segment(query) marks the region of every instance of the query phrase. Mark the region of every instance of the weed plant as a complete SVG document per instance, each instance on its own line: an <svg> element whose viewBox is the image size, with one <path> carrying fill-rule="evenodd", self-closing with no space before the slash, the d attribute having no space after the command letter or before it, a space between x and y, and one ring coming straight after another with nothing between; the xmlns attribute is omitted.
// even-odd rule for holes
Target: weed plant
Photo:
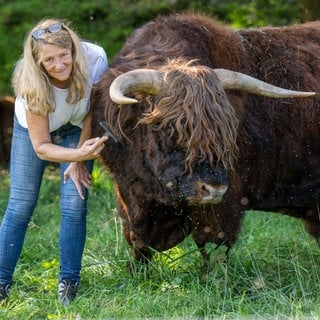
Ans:
<svg viewBox="0 0 320 320"><path fill-rule="evenodd" d="M88 220L88 233L83 262L82 280L77 299L66 308L59 304L56 296L59 267L58 246L59 218L59 189L60 177L56 169L47 168L41 191L40 199L28 230L23 251L16 270L10 297L7 303L0 306L0 319L20 320L37 319L66 319L70 320L93 319L267 319L320 319L320 296L318 292L319 278L320 252L315 240L306 234L300 221L293 218L271 213L252 211L246 215L238 242L231 251L227 265L218 263L212 272L205 277L201 277L201 257L191 238L187 239L177 247L162 253L156 253L148 271L131 260L128 247L123 237L121 224L116 216L115 201L112 190L112 184L102 169L97 164L94 169L94 183L90 194ZM7 203L9 175L6 171L0 174L0 218L2 218ZM206 249L214 259L217 252L213 246L208 245ZM133 274L127 273L126 266L128 262L132 263Z"/></svg>

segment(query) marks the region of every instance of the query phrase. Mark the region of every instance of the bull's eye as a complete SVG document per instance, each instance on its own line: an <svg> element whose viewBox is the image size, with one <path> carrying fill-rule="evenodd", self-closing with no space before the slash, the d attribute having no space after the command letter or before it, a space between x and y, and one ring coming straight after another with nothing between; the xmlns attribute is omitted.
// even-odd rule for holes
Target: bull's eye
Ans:
<svg viewBox="0 0 320 320"><path fill-rule="evenodd" d="M152 125L152 130L155 131L159 131L161 128L161 123L159 122Z"/></svg>
<svg viewBox="0 0 320 320"><path fill-rule="evenodd" d="M155 125L153 125L152 128L153 131L158 131L159 129L159 125L157 124Z"/></svg>

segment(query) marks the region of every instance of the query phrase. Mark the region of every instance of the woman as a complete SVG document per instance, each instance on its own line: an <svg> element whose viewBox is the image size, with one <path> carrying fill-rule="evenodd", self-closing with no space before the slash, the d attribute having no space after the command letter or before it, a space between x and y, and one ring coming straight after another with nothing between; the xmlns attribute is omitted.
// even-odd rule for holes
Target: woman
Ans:
<svg viewBox="0 0 320 320"><path fill-rule="evenodd" d="M7 208L0 229L0 302L8 297L15 267L21 252L27 227L35 207L44 170L47 161L60 162L61 174L61 192L60 196L61 212L61 221L59 238L60 260L60 269L58 293L59 300L66 305L75 298L80 279L81 262L84 248L86 233L87 190L91 183L91 173L93 161L104 147L105 137L90 139L90 123L91 119L90 106L90 93L107 69L107 58L103 49L96 45L81 41L74 31L63 21L48 19L39 22L26 36L22 58L18 61L13 74L13 86L16 98L13 136L10 166L10 193Z"/></svg>

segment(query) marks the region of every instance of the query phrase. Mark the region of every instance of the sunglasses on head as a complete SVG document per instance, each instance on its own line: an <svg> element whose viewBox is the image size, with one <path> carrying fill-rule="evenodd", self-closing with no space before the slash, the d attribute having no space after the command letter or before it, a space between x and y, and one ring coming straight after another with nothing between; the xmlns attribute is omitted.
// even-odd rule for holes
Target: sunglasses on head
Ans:
<svg viewBox="0 0 320 320"><path fill-rule="evenodd" d="M61 31L63 29L65 29L63 25L64 24L59 23L55 23L46 28L41 28L37 29L32 33L32 37L36 40L40 40L46 32L47 33L57 33Z"/></svg>

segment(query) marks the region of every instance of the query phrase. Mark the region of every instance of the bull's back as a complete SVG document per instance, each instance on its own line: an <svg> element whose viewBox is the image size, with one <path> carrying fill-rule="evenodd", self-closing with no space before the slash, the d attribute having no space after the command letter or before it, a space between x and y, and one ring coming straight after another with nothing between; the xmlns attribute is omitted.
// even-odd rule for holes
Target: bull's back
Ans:
<svg viewBox="0 0 320 320"><path fill-rule="evenodd" d="M240 180L242 181L242 196L248 199L248 207L253 209L274 210L281 207L313 207L320 199L320 114L319 110L320 102L320 22L314 22L290 27L272 28L244 29L237 31L242 38L243 44L246 52L250 52L250 67L245 72L260 79L285 88L306 91L313 91L317 93L314 97L293 99L273 99L249 95L242 98L243 119L239 131L239 138L242 161L239 167Z"/></svg>
<svg viewBox="0 0 320 320"><path fill-rule="evenodd" d="M242 29L238 32L242 39L246 51L250 52L251 68L247 72L254 76L257 76L263 80L290 89L316 91L320 86L318 81L320 73L320 22L309 23L285 27L274 28L270 27L255 29Z"/></svg>

